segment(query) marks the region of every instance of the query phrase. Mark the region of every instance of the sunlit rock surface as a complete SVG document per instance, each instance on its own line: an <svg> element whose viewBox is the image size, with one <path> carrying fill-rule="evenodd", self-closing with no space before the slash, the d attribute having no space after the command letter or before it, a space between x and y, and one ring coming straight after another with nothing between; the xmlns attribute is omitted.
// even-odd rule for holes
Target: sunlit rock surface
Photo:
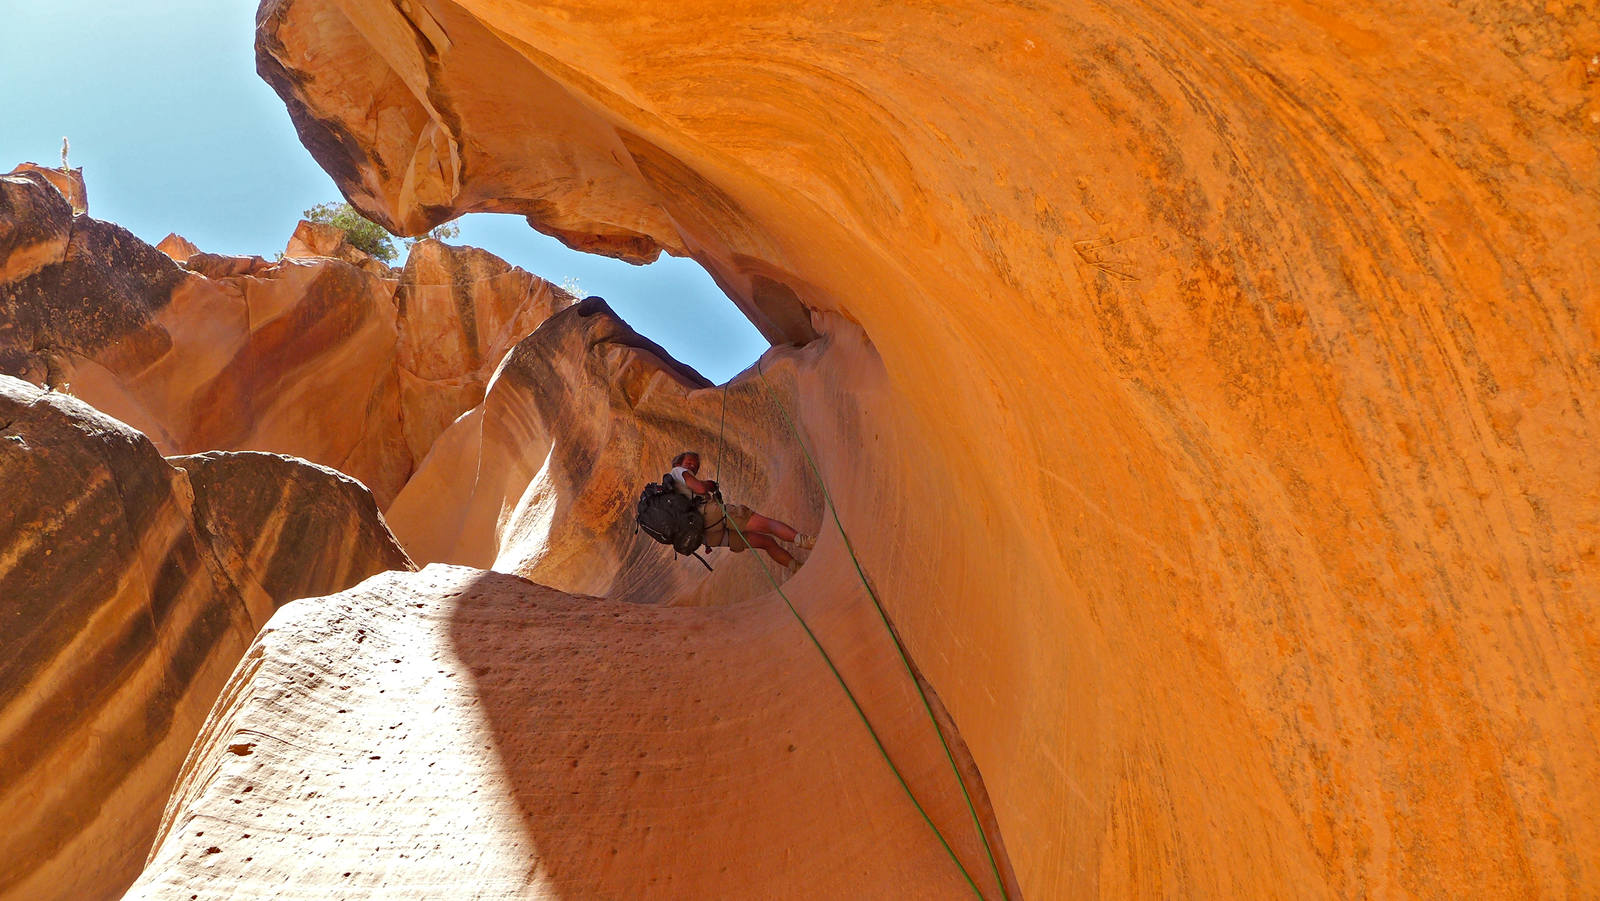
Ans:
<svg viewBox="0 0 1600 901"><path fill-rule="evenodd" d="M662 607L571 596L502 573L434 565L418 574L389 574L340 595L291 603L275 616L234 677L180 781L155 854L130 899L216 894L232 897L437 897L440 892L486 898L960 897L966 886L882 761L826 666L785 609L771 603L715 608ZM885 668L883 629L826 602L806 605L807 614L830 623L843 668L912 784L932 798L932 816L955 827L967 816L957 800L934 790L952 777L904 676ZM977 840L957 828L951 838L970 857Z"/></svg>
<svg viewBox="0 0 1600 901"><path fill-rule="evenodd" d="M164 803L207 711L258 630L286 600L340 591L382 570L411 568L365 488L338 473L288 458L253 452L164 459L143 435L70 397L0 375L0 822L0 898L19 899L115 897L135 878L148 853Z"/></svg>
<svg viewBox="0 0 1600 901"><path fill-rule="evenodd" d="M412 459L420 463L437 437L461 415L481 402L491 374L514 345L557 311L566 307L573 298L549 283L480 249L422 240L412 248L395 294L399 331L396 349L405 440Z"/></svg>
<svg viewBox="0 0 1600 901"><path fill-rule="evenodd" d="M932 723L836 532L827 532L797 576L764 568L762 554L713 551L714 574L632 530L636 492L681 448L700 447L729 496L816 532L824 525L821 492L798 441L818 435L843 442L858 465L873 473L903 450L893 430L874 423L888 394L872 348L845 322L821 318L825 337L803 348L775 349L723 394L627 327L595 297L554 315L506 357L483 404L449 428L391 510L398 535L424 560L462 561L496 570L434 567L330 598L297 602L275 618L216 708L164 819L163 833L134 898L222 891L245 898L294 891L345 897L426 896L428 886L451 884L479 897L960 897L967 889L963 868L994 898L997 883ZM1012 880L979 772L943 712L939 720L994 847L1002 879ZM852 705L852 695L939 831L922 821ZM846 501L848 511L872 510L886 495L865 485ZM809 641L802 620L829 656Z"/></svg>
<svg viewBox="0 0 1600 901"><path fill-rule="evenodd" d="M156 244L156 248L166 254L177 262L182 263L188 260L191 256L201 252L197 245L183 236L174 233L170 233Z"/></svg>
<svg viewBox="0 0 1600 901"><path fill-rule="evenodd" d="M857 401L846 369L835 391L796 398L842 518L907 645L941 693L984 775L1025 896L1584 896L1600 887L1600 656L1600 455L1595 454L1600 270L1600 19L1586 3L1282 3L947 4L940 7L726 3L267 0L258 14L259 70L285 98L306 145L362 211L411 234L466 210L511 210L576 246L640 260L662 249L699 259L771 339L809 339L807 308L845 315L875 346L884 374L867 423L893 447L834 433L833 411ZM811 593L843 590L846 561L819 551ZM677 865L674 874L723 865L714 849ZM904 812L885 799L839 828Z"/></svg>
<svg viewBox="0 0 1600 901"><path fill-rule="evenodd" d="M342 229L331 224L300 220L285 249L284 256L292 258L317 257L329 257L342 260L381 278L391 277L395 274L387 264L351 243Z"/></svg>
<svg viewBox="0 0 1600 901"><path fill-rule="evenodd" d="M482 400L483 387L499 356L571 298L549 284L482 251L419 241L404 270L391 270L340 240L316 244L299 236L322 234L304 221L285 260L203 253L173 234L157 250L114 224L77 214L38 172L0 179L0 372L67 391L145 432L165 454L248 449L290 454L340 470L366 484L384 506L392 500L443 427Z"/></svg>
<svg viewBox="0 0 1600 901"><path fill-rule="evenodd" d="M75 215L88 212L87 190L81 167L73 168L46 167L32 162L25 162L16 166L8 175L19 175L26 172L36 172L60 192L68 201Z"/></svg>
<svg viewBox="0 0 1600 901"><path fill-rule="evenodd" d="M460 418L443 436L388 512L392 527L418 561L458 563L522 575L538 583L574 593L650 603L704 604L746 599L770 590L771 584L754 555L737 556L725 549L710 553L715 576L637 531L631 515L643 484L661 479L677 452L694 449L702 455L702 476L722 481L726 498L815 534L821 524L822 494L784 420L785 406L793 407L793 366L788 360L770 366L770 398L753 370L721 390L626 325L601 299L592 297L553 316L508 353L483 404ZM805 355L808 367L823 355L821 347Z"/></svg>

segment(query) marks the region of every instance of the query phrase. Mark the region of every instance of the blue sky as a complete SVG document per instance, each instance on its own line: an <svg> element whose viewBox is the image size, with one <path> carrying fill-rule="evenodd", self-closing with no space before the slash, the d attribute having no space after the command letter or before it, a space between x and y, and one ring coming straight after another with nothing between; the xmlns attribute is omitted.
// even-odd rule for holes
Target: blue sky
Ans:
<svg viewBox="0 0 1600 901"><path fill-rule="evenodd" d="M253 31L256 0L164 0L154 3L111 3L104 0L61 0L47 4L0 0L0 173L25 160L56 166L62 136L71 138L71 164L84 167L92 216L121 224L152 244L174 230L212 252L270 254L282 250L302 212L317 203L342 199L332 182L298 142L284 105L254 72ZM552 282L576 278L585 294L602 294L630 324L718 383L748 366L768 345L695 262L668 258L646 268L574 252L527 227L520 217L480 214L461 218L459 243L480 246Z"/></svg>

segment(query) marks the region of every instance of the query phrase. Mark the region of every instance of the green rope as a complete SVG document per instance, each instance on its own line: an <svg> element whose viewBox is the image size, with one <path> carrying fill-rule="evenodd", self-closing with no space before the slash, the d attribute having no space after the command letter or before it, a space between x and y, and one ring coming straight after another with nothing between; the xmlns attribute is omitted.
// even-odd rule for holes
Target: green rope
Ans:
<svg viewBox="0 0 1600 901"><path fill-rule="evenodd" d="M716 463L716 475L720 477L720 464L723 457L724 442L723 442L726 418L727 394L727 382L721 386L721 414L719 427L718 444Z"/></svg>
<svg viewBox="0 0 1600 901"><path fill-rule="evenodd" d="M859 577L867 591L934 728L961 791L973 823L984 849L1002 899L1010 900L992 849L977 814L973 801L925 692L917 679L904 649L889 623L881 601L869 581L839 518L835 504L817 465L802 440L797 426L766 381L762 362L758 359L757 370L764 389L785 420L823 491L831 515L839 531ZM842 676L814 633L774 578L764 559L758 553L757 558L767 579L823 658L902 788L977 896L982 901L984 895L960 859L917 798ZM722 386L721 412L718 441L717 470L718 475L723 453L726 417L727 383ZM718 498L724 521L731 525L744 543L749 546L741 527L727 516L727 509Z"/></svg>
<svg viewBox="0 0 1600 901"><path fill-rule="evenodd" d="M818 467L800 435L798 427L765 378L762 360L757 360L758 377L774 406L778 408L806 459L824 494L831 516L851 558L859 578L866 589L885 628L934 728L965 801L970 817L982 844L1003 899L1009 900L1004 881L1001 877L996 857L978 816L975 806L947 740L939 726L927 695L910 664L906 653L888 620L884 606L868 578L838 515L837 508Z"/></svg>
<svg viewBox="0 0 1600 901"><path fill-rule="evenodd" d="M871 737L878 750L913 804L980 901L984 900L984 895L955 852L919 801L887 750L850 688L817 637L774 578L765 560L757 553L757 557L768 580L819 652ZM746 546L750 546L738 524L728 516L726 508L721 500L717 500L726 523L732 527Z"/></svg>

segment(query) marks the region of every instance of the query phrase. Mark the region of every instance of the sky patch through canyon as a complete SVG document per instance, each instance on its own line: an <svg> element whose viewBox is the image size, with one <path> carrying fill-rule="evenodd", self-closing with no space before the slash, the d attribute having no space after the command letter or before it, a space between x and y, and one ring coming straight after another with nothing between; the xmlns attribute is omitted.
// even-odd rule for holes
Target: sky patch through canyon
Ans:
<svg viewBox="0 0 1600 901"><path fill-rule="evenodd" d="M299 142L282 102L254 72L254 0L179 0L153 5L108 4L94 0L66 0L53 4L7 4L0 34L0 83L9 99L0 120L0 170L25 160L57 166L62 136L71 139L71 165L84 167L92 216L121 224L151 244L176 231L209 252L270 255L283 249L302 211L318 203L342 199L334 185ZM645 268L573 251L529 228L520 217L474 213L459 220L462 234L451 242L481 247L556 283L575 280L582 293L603 295L630 324L718 383L751 364L768 344L695 262L667 257Z"/></svg>

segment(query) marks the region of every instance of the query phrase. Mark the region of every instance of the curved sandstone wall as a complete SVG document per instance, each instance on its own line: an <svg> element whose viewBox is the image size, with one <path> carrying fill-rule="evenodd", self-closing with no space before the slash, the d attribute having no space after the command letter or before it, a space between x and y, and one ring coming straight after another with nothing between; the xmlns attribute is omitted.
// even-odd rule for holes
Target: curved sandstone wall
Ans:
<svg viewBox="0 0 1600 901"><path fill-rule="evenodd" d="M145 436L73 398L0 375L0 657L0 852L0 897L18 899L115 897L133 881L147 855L170 788L211 705L258 630L288 600L340 591L384 570L413 568L384 525L370 492L346 476L301 461L258 452L163 458Z"/></svg>
<svg viewBox="0 0 1600 901"><path fill-rule="evenodd" d="M694 448L703 456L702 475L722 481L728 502L744 504L816 535L822 522L822 493L784 419L784 408L793 409L794 359L767 364L773 397L758 385L753 371L719 389L630 328L599 298L589 298L552 316L509 352L495 374L484 403L459 419L441 438L388 512L394 532L418 561L466 564L524 576L540 584L576 594L647 603L712 604L746 599L769 591L771 585L754 555L711 552L714 575L638 532L631 515L643 484L661 479L677 452ZM808 370L826 355L820 346L796 359Z"/></svg>
<svg viewBox="0 0 1600 901"><path fill-rule="evenodd" d="M415 244L403 269L391 269L337 239L315 241L312 223L303 223L282 262L204 253L174 235L154 249L124 229L75 211L39 170L20 170L0 180L0 372L65 390L146 433L164 454L249 450L291 454L347 473L369 487L382 505L389 505L437 436L458 416L481 401L488 376L508 348L572 299L556 287L483 251L427 240Z"/></svg>
<svg viewBox="0 0 1600 901"><path fill-rule="evenodd" d="M665 607L570 595L497 572L433 564L417 574L388 574L340 595L288 604L268 625L225 690L179 783L151 861L128 898L237 897L435 897L443 892L486 898L963 897L966 884L882 762L834 679L787 610L761 600L721 607ZM901 767L970 868L985 866L945 762L879 625L829 600L848 593L832 565L799 572L808 619L826 625L831 649Z"/></svg>
<svg viewBox="0 0 1600 901"><path fill-rule="evenodd" d="M906 643L940 691L985 777L1023 892L1030 897L1584 894L1600 884L1597 732L1600 475L1595 456L1600 113L1600 25L1585 4L1360 2L1332 11L1308 4L1207 3L852 5L584 2L268 0L258 13L260 70L285 98L308 147L365 212L412 234L464 210L511 210L576 246L643 260L661 249L698 258L773 340L808 340L818 332L807 310L836 312L861 327L885 373L869 422L885 449L862 454L835 412L857 401L847 376L797 399L842 516Z"/></svg>
<svg viewBox="0 0 1600 901"><path fill-rule="evenodd" d="M941 835L988 898L1000 895L934 727L837 534L828 531L784 592L828 656L826 661L768 581L758 554L713 553L714 574L635 533L629 515L638 486L681 447L701 447L731 496L815 531L824 523L819 490L784 414L802 409L800 435L828 439L825 455L851 454L868 472L884 472L905 450L884 415L884 371L858 329L818 314L824 337L802 348L773 349L755 372L714 390L591 298L554 315L506 356L482 404L450 427L391 508L398 535L423 558L499 569L431 568L326 598L299 601L271 621L215 709L182 775L135 898L223 892L243 898L297 892L380 898L449 883L491 897L959 896L967 883L940 845ZM935 695L931 701L1007 880L1010 873L981 777ZM939 832L922 821L860 721L857 702ZM888 499L878 488L850 499L854 511Z"/></svg>

